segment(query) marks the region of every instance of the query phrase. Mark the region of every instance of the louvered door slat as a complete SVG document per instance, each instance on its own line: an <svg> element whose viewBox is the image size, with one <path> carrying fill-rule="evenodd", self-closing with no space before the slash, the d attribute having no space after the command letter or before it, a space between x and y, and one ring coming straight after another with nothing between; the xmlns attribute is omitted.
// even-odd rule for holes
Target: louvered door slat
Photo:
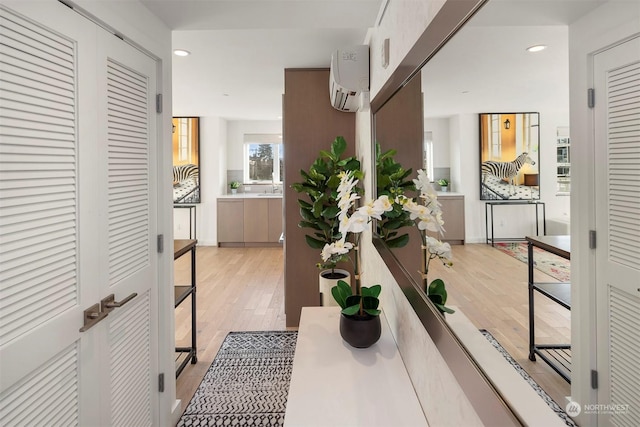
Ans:
<svg viewBox="0 0 640 427"><path fill-rule="evenodd" d="M75 47L73 42L4 10L0 22L0 97L2 104L0 111L0 256L0 346L75 306L78 298L76 233L77 229L75 210L77 204L76 171L75 72ZM52 113L44 114L50 108Z"/></svg>
<svg viewBox="0 0 640 427"><path fill-rule="evenodd" d="M109 149L109 219L110 281L111 285L123 278L148 265L148 243L149 239L148 220L149 187L148 176L148 123L147 112L148 104L147 83L144 77L113 61L108 62L108 104L109 118L108 127ZM123 116L134 118L123 120Z"/></svg>
<svg viewBox="0 0 640 427"><path fill-rule="evenodd" d="M610 309L610 337L611 397L612 403L624 405L629 405L629 410L612 416L612 424L616 426L640 426L640 394L638 394L638 384L640 384L640 371L638 367L638 358L640 354L638 347L640 340L640 298L611 286L609 291L610 297L609 303Z"/></svg>
<svg viewBox="0 0 640 427"><path fill-rule="evenodd" d="M151 418L148 392L150 379L148 360L150 356L148 330L150 311L150 299L148 294L137 296L130 307L111 323L110 330L111 341L112 343L110 356L112 377L111 386L113 425L135 425L140 426L151 425ZM137 357L131 357L133 353Z"/></svg>
<svg viewBox="0 0 640 427"><path fill-rule="evenodd" d="M79 409L77 404L78 384L77 348L73 346L60 353L18 384L0 394L0 418L3 425L29 426L52 425L50 415L59 408L65 408L65 418L69 423L68 425L78 425Z"/></svg>

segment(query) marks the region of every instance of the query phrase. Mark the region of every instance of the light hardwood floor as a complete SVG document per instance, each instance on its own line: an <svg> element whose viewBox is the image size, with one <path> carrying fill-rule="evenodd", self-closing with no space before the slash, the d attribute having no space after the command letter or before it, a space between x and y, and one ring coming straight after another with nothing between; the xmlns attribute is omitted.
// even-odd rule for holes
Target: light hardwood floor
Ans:
<svg viewBox="0 0 640 427"><path fill-rule="evenodd" d="M185 408L229 331L285 330L284 299L283 252L281 248L233 248L197 247L197 336L198 364L187 366L177 380L177 397ZM449 295L448 305L458 306L478 328L486 328L561 407L565 407L565 396L570 395L570 385L542 361L532 362L528 360L528 316L527 265L487 245L481 244L453 246L454 266L449 270L433 260L429 278L441 277L446 282ZM536 296L536 333L540 343L564 343L570 340L570 312L542 296ZM176 345L190 345L190 302L188 298L176 310ZM175 261L175 284L188 284L190 263L189 254ZM537 281L554 281L554 279L536 271Z"/></svg>

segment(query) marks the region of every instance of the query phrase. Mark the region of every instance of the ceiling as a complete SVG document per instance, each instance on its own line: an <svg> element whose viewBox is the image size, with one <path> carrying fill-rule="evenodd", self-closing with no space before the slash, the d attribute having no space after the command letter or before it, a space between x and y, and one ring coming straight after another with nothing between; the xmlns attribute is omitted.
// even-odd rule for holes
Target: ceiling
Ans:
<svg viewBox="0 0 640 427"><path fill-rule="evenodd" d="M173 97L174 115L217 116L232 120L276 120L280 118L285 68L329 67L331 55L337 48L363 43L368 28L375 26L382 0L142 0L143 4L162 20L173 30L173 48L190 50L191 56L173 58ZM490 0L426 67L423 76L425 92L425 113L435 117L470 111L493 111L522 111L522 95L539 96L539 102L528 98L526 105L558 105L558 99L564 98L568 108L568 74L567 25L599 5L606 0ZM525 52L526 47L539 43L547 44L550 48L537 54Z"/></svg>
<svg viewBox="0 0 640 427"><path fill-rule="evenodd" d="M329 67L331 55L338 48L363 43L368 28L375 26L376 18L382 0L234 0L227 1L210 0L142 0L143 4L161 19L173 30L173 48L187 49L192 54L186 57L173 57L173 97L174 115L217 116L232 120L278 120L282 113L281 101L284 90L284 68Z"/></svg>

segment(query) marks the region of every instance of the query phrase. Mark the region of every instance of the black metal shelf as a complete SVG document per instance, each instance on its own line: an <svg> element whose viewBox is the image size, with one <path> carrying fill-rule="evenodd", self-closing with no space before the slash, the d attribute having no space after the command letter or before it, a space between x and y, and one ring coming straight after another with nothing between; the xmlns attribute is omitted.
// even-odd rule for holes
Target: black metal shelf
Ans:
<svg viewBox="0 0 640 427"><path fill-rule="evenodd" d="M174 261L187 253L191 253L191 285L178 285L174 286L174 307L178 307L184 300L191 296L191 347L175 347L176 379L190 361L193 364L197 363L196 334L196 246L197 240L193 239L188 240L174 240Z"/></svg>
<svg viewBox="0 0 640 427"><path fill-rule="evenodd" d="M535 326L534 293L538 292L566 309L571 310L571 284L564 282L534 282L534 246L566 259L570 259L570 241L568 236L540 236L538 237L525 237L528 244L528 281L529 303L529 332L530 336L529 353L529 360L535 361L537 355L564 379L571 384L571 344L536 344L535 339Z"/></svg>

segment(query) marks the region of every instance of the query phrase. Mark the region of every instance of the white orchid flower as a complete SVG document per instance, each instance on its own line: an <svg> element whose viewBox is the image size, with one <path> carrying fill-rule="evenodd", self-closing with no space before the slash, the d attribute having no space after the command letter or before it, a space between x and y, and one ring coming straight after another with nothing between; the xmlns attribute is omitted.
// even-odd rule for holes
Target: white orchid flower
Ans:
<svg viewBox="0 0 640 427"><path fill-rule="evenodd" d="M450 260L452 259L451 247L449 243L445 243L439 240L429 236L427 238L427 247L429 251L433 254L437 255L438 257Z"/></svg>
<svg viewBox="0 0 640 427"><path fill-rule="evenodd" d="M350 217L344 217L341 221L339 226L339 230L344 237L348 232L355 233L360 233L366 230L368 224L371 218L364 212L359 209Z"/></svg>
<svg viewBox="0 0 640 427"><path fill-rule="evenodd" d="M381 215L384 212L388 212L392 210L393 210L393 204L387 195L383 195L376 199L373 203L373 210Z"/></svg>
<svg viewBox="0 0 640 427"><path fill-rule="evenodd" d="M417 179L413 179L416 189L422 192L423 188L431 187L430 182L430 181L425 171L421 169L420 168L417 172L418 176Z"/></svg>
<svg viewBox="0 0 640 427"><path fill-rule="evenodd" d="M353 244L349 242L346 242L344 238L343 238L329 244L325 244L321 253L322 261L326 262L335 255L342 255L347 253L353 248Z"/></svg>

